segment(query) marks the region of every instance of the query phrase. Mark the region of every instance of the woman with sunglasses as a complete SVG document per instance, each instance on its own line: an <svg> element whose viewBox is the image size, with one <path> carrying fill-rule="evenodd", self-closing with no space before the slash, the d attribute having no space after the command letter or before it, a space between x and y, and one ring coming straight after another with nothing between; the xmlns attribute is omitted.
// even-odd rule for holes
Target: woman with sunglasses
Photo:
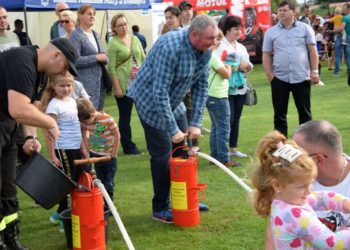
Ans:
<svg viewBox="0 0 350 250"><path fill-rule="evenodd" d="M71 34L74 30L76 26L76 20L77 18L75 13L69 10L65 10L61 12L60 17L60 24L64 29L66 33L65 33L63 37L68 38L70 38Z"/></svg>
<svg viewBox="0 0 350 250"><path fill-rule="evenodd" d="M113 37L108 44L107 54L109 59L108 70L113 82L114 88L114 93L119 111L119 120L118 124L121 136L121 146L122 144L124 154L129 155L140 155L141 153L134 142L132 140L132 133L130 124L133 105L133 101L130 97L126 96L127 91L132 85L133 81L138 69L145 58L144 50L139 39L135 36L129 34L129 26L126 17L122 14L117 14L112 18L111 25Z"/></svg>

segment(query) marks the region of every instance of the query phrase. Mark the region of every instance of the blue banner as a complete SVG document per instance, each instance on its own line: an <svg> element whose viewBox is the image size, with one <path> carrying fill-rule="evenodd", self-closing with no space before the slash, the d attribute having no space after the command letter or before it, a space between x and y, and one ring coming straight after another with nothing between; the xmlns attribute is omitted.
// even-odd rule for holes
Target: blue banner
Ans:
<svg viewBox="0 0 350 250"><path fill-rule="evenodd" d="M107 10L105 9L114 10L122 10L145 9L150 9L150 0L67 0L63 2L65 2L69 5L71 9L78 9L81 5L86 4L91 4L95 8L101 10ZM19 10L25 7L30 10L53 10L58 2L60 2L63 0L0 0L0 5L3 6L8 10Z"/></svg>

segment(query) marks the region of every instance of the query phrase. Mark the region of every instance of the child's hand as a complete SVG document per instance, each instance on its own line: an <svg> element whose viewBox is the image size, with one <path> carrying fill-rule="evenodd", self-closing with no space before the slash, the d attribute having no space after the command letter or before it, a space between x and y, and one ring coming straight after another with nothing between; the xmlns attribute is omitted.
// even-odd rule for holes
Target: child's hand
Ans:
<svg viewBox="0 0 350 250"><path fill-rule="evenodd" d="M53 164L54 164L58 167L62 168L63 167L61 162L57 157L53 157L52 160Z"/></svg>

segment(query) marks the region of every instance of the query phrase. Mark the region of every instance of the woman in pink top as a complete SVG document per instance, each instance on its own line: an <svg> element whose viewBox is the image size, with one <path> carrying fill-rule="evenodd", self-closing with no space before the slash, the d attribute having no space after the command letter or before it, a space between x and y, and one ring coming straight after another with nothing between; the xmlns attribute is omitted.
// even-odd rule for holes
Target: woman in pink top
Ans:
<svg viewBox="0 0 350 250"><path fill-rule="evenodd" d="M264 218L270 217L270 222L274 243L275 249L350 249L350 231L347 227L337 232L333 232L326 226L320 222L316 215L315 210L334 210L346 213L350 213L350 200L338 194L331 192L311 192L311 185L313 180L317 174L317 169L315 163L298 147L292 141L288 141L283 135L276 131L273 131L265 136L260 142L257 149L258 165L252 176L252 183L256 189L254 192L254 207L257 213Z"/></svg>

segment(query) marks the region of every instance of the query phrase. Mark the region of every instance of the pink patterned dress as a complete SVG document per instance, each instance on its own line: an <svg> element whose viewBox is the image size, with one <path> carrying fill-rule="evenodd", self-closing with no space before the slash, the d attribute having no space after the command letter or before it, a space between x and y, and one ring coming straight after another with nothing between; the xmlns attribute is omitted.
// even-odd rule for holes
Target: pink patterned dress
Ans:
<svg viewBox="0 0 350 250"><path fill-rule="evenodd" d="M294 249L301 249L305 250L318 249L350 249L350 230L346 229L337 232L333 232L326 226L320 222L314 210L330 210L343 212L343 203L346 198L333 192L320 191L322 192L314 192L308 196L308 202L304 205L301 206L288 204L280 200L273 200L271 208L271 215L270 217L275 249Z"/></svg>

